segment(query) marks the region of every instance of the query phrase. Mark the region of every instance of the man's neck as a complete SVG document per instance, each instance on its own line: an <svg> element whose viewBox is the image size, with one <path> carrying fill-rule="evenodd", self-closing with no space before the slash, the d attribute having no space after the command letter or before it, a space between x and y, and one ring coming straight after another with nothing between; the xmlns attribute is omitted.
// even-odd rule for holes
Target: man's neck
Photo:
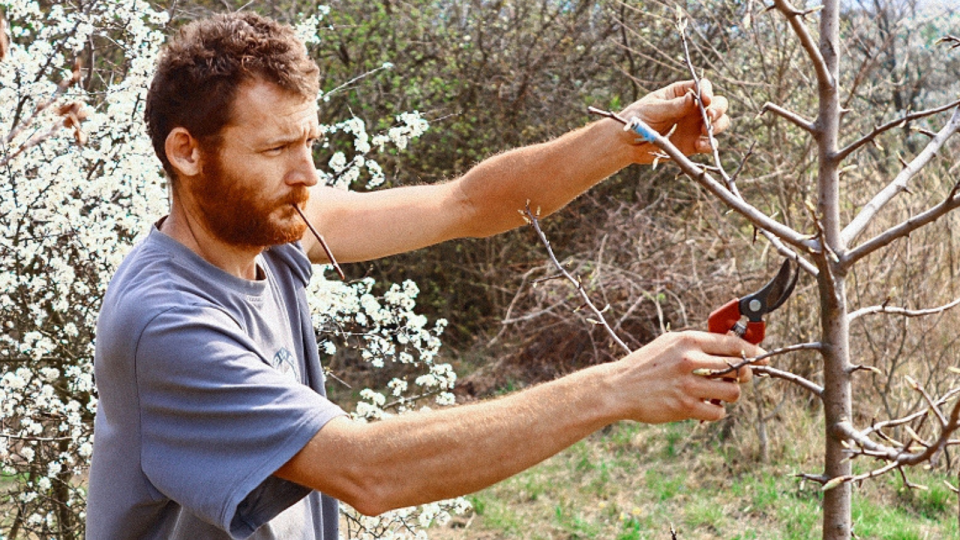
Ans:
<svg viewBox="0 0 960 540"><path fill-rule="evenodd" d="M160 231L182 244L208 262L230 274L248 280L257 280L256 256L262 252L262 248L241 247L223 242L209 231L198 216L187 211L174 197L170 214L160 225Z"/></svg>

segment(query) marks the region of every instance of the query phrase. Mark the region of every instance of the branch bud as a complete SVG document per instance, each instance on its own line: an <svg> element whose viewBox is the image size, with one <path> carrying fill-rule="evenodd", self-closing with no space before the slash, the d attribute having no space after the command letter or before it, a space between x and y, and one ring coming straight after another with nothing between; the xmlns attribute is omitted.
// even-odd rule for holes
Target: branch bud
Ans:
<svg viewBox="0 0 960 540"><path fill-rule="evenodd" d="M849 475L842 475L834 478L827 482L822 486L821 491L828 491L837 487L851 480L853 477Z"/></svg>

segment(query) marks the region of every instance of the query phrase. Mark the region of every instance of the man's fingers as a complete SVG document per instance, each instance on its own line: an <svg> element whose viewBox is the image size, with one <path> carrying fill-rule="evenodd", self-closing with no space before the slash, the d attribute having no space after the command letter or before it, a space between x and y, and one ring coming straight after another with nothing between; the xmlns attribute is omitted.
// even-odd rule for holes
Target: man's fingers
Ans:
<svg viewBox="0 0 960 540"><path fill-rule="evenodd" d="M705 400L695 405L691 414L692 418L703 421L716 421L724 418L726 412L722 404L714 403L709 400Z"/></svg>
<svg viewBox="0 0 960 540"><path fill-rule="evenodd" d="M761 348L742 339L734 335L703 332L692 331L684 333L688 336L688 339L692 339L700 349L709 354L714 356L743 358L744 357L753 357L758 356L764 352Z"/></svg>
<svg viewBox="0 0 960 540"><path fill-rule="evenodd" d="M701 99L705 107L710 107L715 105L712 83L706 78L700 80ZM725 111L725 107L723 110Z"/></svg>
<svg viewBox="0 0 960 540"><path fill-rule="evenodd" d="M729 103L726 97L722 96L715 96L709 104L709 111L714 115L711 119L715 121L726 113L729 107Z"/></svg>

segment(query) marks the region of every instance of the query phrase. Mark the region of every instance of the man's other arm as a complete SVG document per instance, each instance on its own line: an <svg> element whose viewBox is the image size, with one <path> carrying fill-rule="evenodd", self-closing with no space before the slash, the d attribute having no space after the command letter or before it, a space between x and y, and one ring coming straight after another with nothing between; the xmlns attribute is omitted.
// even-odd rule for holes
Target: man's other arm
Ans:
<svg viewBox="0 0 960 540"><path fill-rule="evenodd" d="M430 412L402 415L371 423L354 422L343 417L330 421L299 453L277 471L276 475L334 496L366 514L375 515L388 510L472 493L534 465L604 426L623 419L654 423L686 419L717 420L724 416L724 408L709 401L715 399L730 402L739 399L739 386L731 382L703 378L692 373L697 368L722 369L741 359L741 355L755 356L760 350L736 337L696 332L666 334L621 361L591 367L565 377L499 399ZM741 383L750 378L748 367L740 372Z"/></svg>

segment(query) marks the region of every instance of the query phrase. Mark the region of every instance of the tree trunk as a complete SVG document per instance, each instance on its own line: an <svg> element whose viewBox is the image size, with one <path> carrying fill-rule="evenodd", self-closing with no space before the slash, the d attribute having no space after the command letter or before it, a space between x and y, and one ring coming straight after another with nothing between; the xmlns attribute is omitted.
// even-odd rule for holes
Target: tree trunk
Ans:
<svg viewBox="0 0 960 540"><path fill-rule="evenodd" d="M817 122L817 135L819 158L818 185L818 218L821 222L821 237L824 247L818 259L819 273L818 282L821 299L824 371L825 456L824 473L828 479L851 474L851 463L844 459L842 437L834 428L839 423L851 419L852 405L849 335L845 289L845 276L838 267L836 255L846 249L841 236L839 178L839 163L836 157L838 146L840 113L839 84L840 47L839 42L839 0L826 0L821 15L819 48L829 77L818 79L819 111ZM844 483L825 492L823 503L823 540L847 540L851 538L851 485Z"/></svg>
<svg viewBox="0 0 960 540"><path fill-rule="evenodd" d="M829 285L820 284L823 311L822 318L824 373L824 407L825 433L824 474L830 479L851 474L851 462L844 459L841 435L833 428L839 423L850 418L852 413L852 399L848 341L849 337L845 302L844 277L833 276L833 283ZM847 482L825 492L823 502L823 540L847 540L851 538L851 500L852 486ZM821 282L832 279L828 272L821 272Z"/></svg>

